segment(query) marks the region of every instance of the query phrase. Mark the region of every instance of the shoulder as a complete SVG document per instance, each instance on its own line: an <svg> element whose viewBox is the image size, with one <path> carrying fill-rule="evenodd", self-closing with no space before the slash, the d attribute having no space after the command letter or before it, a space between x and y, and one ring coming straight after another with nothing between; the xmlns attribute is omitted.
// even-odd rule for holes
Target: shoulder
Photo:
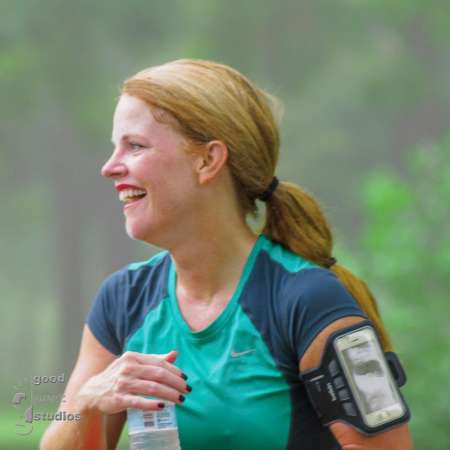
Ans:
<svg viewBox="0 0 450 450"><path fill-rule="evenodd" d="M266 239L263 246L259 262L260 266L257 270L260 283L264 285L268 293L266 314L273 315L282 335L289 346L296 354L298 361L317 334L328 325L338 319L348 316L367 317L348 290L332 271L321 267L291 252L280 245Z"/></svg>
<svg viewBox="0 0 450 450"><path fill-rule="evenodd" d="M158 305L166 293L166 282L170 258L168 252L160 252L144 262L132 263L113 273L106 278L100 287L88 314L86 322L92 332L96 337L107 349L116 354L120 354L123 350L124 344L127 337L141 322L149 310Z"/></svg>
<svg viewBox="0 0 450 450"><path fill-rule="evenodd" d="M311 306L316 307L325 306L332 298L334 303L340 299L352 300L350 293L332 271L324 268L294 253L277 243L265 238L261 248L260 263L257 269L258 277L270 280L277 301L290 306L296 305L304 307Z"/></svg>
<svg viewBox="0 0 450 450"><path fill-rule="evenodd" d="M155 282L160 278L166 277L170 262L170 255L168 251L163 251L156 254L147 260L139 262L133 262L124 267L121 271L126 277L131 286L135 286L145 281L150 281Z"/></svg>
<svg viewBox="0 0 450 450"><path fill-rule="evenodd" d="M282 294L290 302L305 310L312 314L318 312L322 309L332 307L337 307L343 304L356 304L355 300L347 289L332 271L319 267L302 270L284 283Z"/></svg>
<svg viewBox="0 0 450 450"><path fill-rule="evenodd" d="M290 329L290 338L296 350L297 357L299 360L310 344L319 333L330 324L339 319L350 316L367 317L356 301L334 273L326 269L320 268L303 270L293 279L284 286L280 302L282 306L280 313L285 323L291 324Z"/></svg>
<svg viewBox="0 0 450 450"><path fill-rule="evenodd" d="M170 264L170 256L168 252L161 252L144 261L131 263L107 277L101 287L98 296L105 297L104 301L110 305L119 314L123 314L128 316L138 308L144 310L157 303L166 295L166 291L168 271Z"/></svg>

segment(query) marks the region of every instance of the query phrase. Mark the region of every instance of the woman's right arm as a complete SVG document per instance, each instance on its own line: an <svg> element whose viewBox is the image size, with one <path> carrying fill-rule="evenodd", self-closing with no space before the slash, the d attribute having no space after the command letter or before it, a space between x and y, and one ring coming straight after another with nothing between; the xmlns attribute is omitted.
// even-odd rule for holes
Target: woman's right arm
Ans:
<svg viewBox="0 0 450 450"><path fill-rule="evenodd" d="M181 371L171 364L176 359L177 353L173 351L165 355L146 355L127 351L119 358L103 347L85 325L77 362L67 385L59 410L81 415L80 420L52 422L41 439L40 450L110 450L116 447L125 418L125 412L128 407L149 410L159 410L158 404L167 400L177 403L181 403L180 396L189 393ZM154 396L162 400L147 400L142 395Z"/></svg>
<svg viewBox="0 0 450 450"><path fill-rule="evenodd" d="M77 394L83 384L90 378L106 369L117 357L102 346L93 335L85 324L77 362L67 385L59 410L81 414L79 421L53 421L41 439L40 450L57 450L83 448L90 448L94 450L107 449L105 427L103 415L98 411L77 411Z"/></svg>

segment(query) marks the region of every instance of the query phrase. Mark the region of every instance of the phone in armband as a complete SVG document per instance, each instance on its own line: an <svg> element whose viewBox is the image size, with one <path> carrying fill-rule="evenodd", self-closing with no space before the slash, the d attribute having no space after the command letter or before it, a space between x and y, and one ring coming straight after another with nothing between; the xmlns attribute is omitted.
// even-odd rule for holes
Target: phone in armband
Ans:
<svg viewBox="0 0 450 450"><path fill-rule="evenodd" d="M345 373L355 400L362 414L362 418L369 427L376 427L388 421L402 417L405 412L405 407L398 393L395 383L379 345L373 328L366 327L339 337L334 342L336 352Z"/></svg>
<svg viewBox="0 0 450 450"><path fill-rule="evenodd" d="M325 424L340 420L347 422L364 432L369 434L378 432L410 419L410 412L398 388L405 383L406 377L398 359L394 353L384 353L371 322L366 321L333 333L328 339L320 367L301 375L315 410Z"/></svg>

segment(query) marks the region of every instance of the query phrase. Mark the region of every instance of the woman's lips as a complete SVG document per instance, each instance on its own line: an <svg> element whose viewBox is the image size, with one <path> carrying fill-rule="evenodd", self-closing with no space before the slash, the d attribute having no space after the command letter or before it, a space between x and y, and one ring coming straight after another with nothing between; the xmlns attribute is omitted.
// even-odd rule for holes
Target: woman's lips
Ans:
<svg viewBox="0 0 450 450"><path fill-rule="evenodd" d="M139 203L143 201L147 196L147 194L145 197L139 198L135 200L127 201L129 202L125 203L123 209L125 210L137 205Z"/></svg>

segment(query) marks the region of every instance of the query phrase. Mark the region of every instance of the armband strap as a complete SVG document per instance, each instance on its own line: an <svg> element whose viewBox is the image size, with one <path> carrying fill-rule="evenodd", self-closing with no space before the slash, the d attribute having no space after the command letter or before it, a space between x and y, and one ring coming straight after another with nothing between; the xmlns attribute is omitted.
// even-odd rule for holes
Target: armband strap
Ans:
<svg viewBox="0 0 450 450"><path fill-rule="evenodd" d="M367 320L332 333L328 338L319 367L305 372L300 375L314 409L324 425L337 421L345 422L366 434L378 433L410 419L410 411L399 389L406 381L406 375L395 353L391 352L384 353L372 322Z"/></svg>

